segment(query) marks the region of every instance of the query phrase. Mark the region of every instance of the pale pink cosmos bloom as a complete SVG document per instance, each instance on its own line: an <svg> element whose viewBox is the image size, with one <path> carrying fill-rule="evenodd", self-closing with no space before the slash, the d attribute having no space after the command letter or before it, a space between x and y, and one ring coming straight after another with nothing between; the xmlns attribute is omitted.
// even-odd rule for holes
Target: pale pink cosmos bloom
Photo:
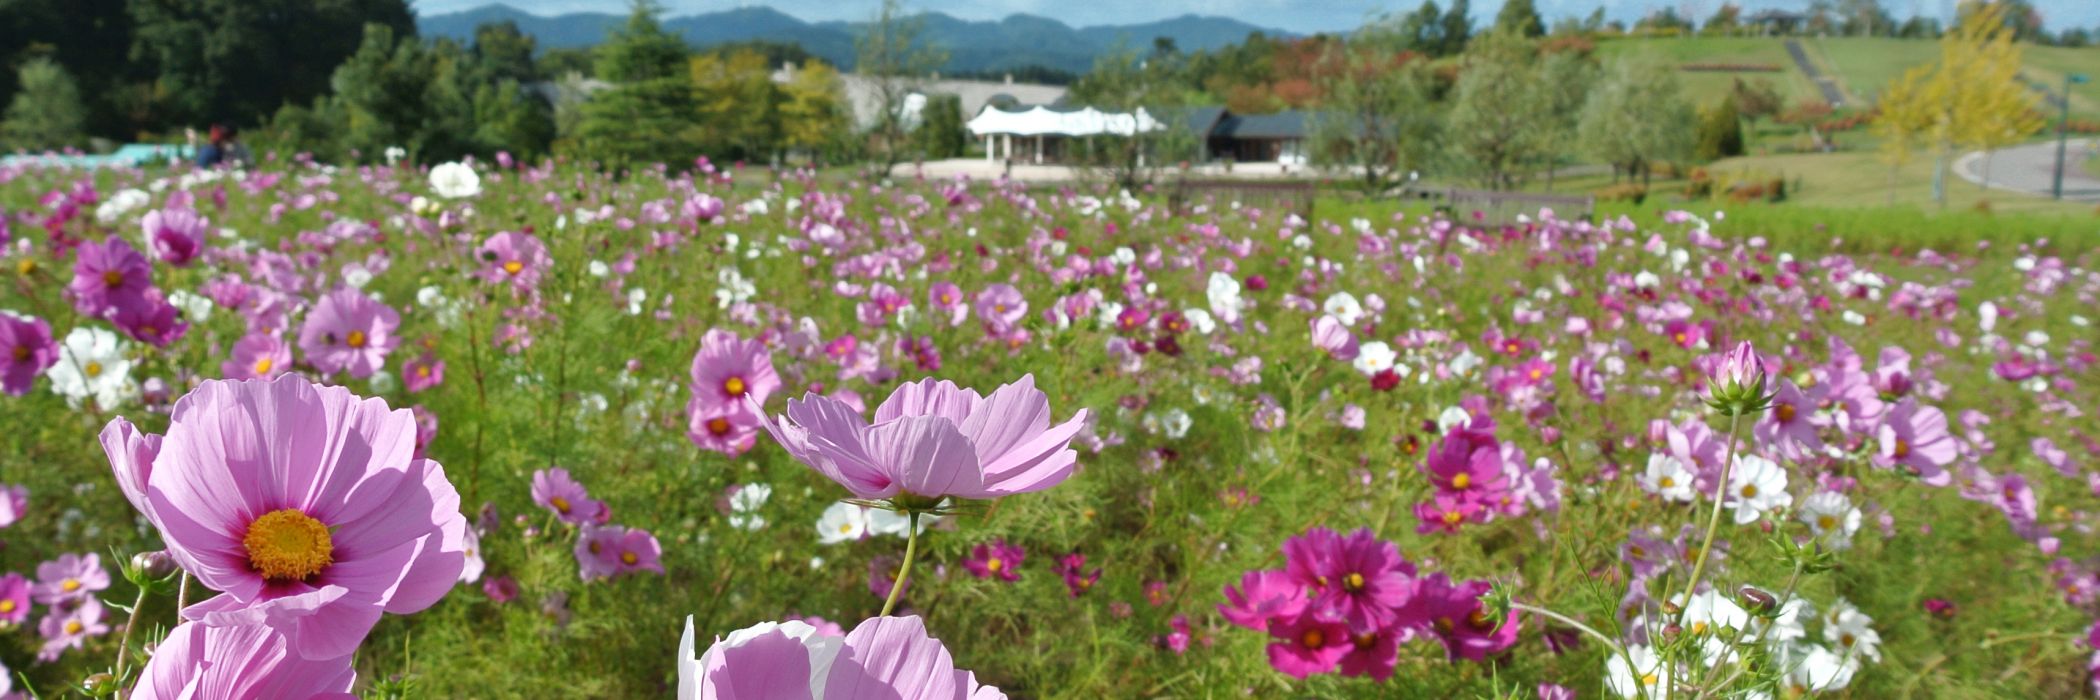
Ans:
<svg viewBox="0 0 2100 700"><path fill-rule="evenodd" d="M37 602L52 605L90 598L96 593L110 587L110 577L100 563L98 554L91 552L83 555L63 554L56 559L39 564L37 568L37 582L32 590Z"/></svg>
<svg viewBox="0 0 2100 700"><path fill-rule="evenodd" d="M46 639L35 658L41 662L55 661L67 650L81 648L87 638L106 634L111 628L104 622L105 608L100 601L92 597L79 599L71 609L55 608L39 622L39 633Z"/></svg>
<svg viewBox="0 0 2100 700"><path fill-rule="evenodd" d="M772 393L781 387L781 382L771 363L770 354L762 341L743 339L733 332L723 329L712 329L704 336L701 347L693 359L690 371L691 391L695 403L709 410L727 407L736 410L743 410L747 398L762 407ZM753 413L763 413L762 408Z"/></svg>
<svg viewBox="0 0 2100 700"><path fill-rule="evenodd" d="M187 700L195 697L231 700L265 700L285 698L320 700L351 700L356 676L349 655L323 660L306 660L292 649L287 638L266 625L209 626L191 621L175 627L154 649L134 688L125 696L134 700Z"/></svg>
<svg viewBox="0 0 2100 700"><path fill-rule="evenodd" d="M983 396L949 382L929 379L902 385L876 409L872 425L836 399L812 394L788 402L786 415L765 427L791 455L864 499L884 499L906 494L923 498L988 498L1047 489L1065 480L1076 468L1076 453L1068 444L1085 425L1088 412L1082 409L1069 421L1053 426L1047 395L1036 389L1032 374Z"/></svg>
<svg viewBox="0 0 2100 700"><path fill-rule="evenodd" d="M176 267L186 267L202 252L209 221L190 209L172 207L147 213L141 222L149 248L164 262Z"/></svg>
<svg viewBox="0 0 2100 700"><path fill-rule="evenodd" d="M1873 455L1875 464L1884 468L1902 467L1918 475L1925 484L1944 487L1952 482L1952 476L1944 468L1958 457L1957 444L1949 429L1946 415L1937 408L1919 405L1915 398L1905 398L1885 411L1877 431L1879 448Z"/></svg>
<svg viewBox="0 0 2100 700"><path fill-rule="evenodd" d="M583 486L572 478L566 469L552 468L536 471L532 478L531 494L536 503L552 511L563 521L578 525L595 523L604 506L602 502L591 499Z"/></svg>
<svg viewBox="0 0 2100 700"><path fill-rule="evenodd" d="M476 259L482 264L478 274L483 280L492 284L511 286L516 292L535 288L546 270L553 265L544 243L529 233L500 232L487 239L476 252Z"/></svg>
<svg viewBox="0 0 2100 700"><path fill-rule="evenodd" d="M275 333L249 333L235 342L231 350L232 357L221 364L221 374L228 379L267 379L272 378L291 369L292 359L289 347Z"/></svg>
<svg viewBox="0 0 2100 700"><path fill-rule="evenodd" d="M299 344L306 360L324 375L347 371L355 380L368 378L383 368L387 356L400 341L394 333L400 322L399 314L391 308L354 289L345 288L324 296L308 314L299 334Z"/></svg>
<svg viewBox="0 0 2100 700"><path fill-rule="evenodd" d="M762 623L718 639L697 659L690 617L680 641L678 700L794 700L826 698L901 698L907 700L1003 700L1006 696L995 687L978 684L973 673L955 668L952 656L941 642L928 634L920 617L870 617L843 638L828 635L804 622Z"/></svg>
<svg viewBox="0 0 2100 700"><path fill-rule="evenodd" d="M224 593L182 611L186 618L212 625L267 624L284 634L305 659L333 658L352 652L384 613L408 614L427 608L449 591L463 568L465 518L459 513L458 494L437 463L412 457L417 426L409 410L392 410L382 400L361 398L340 387L322 387L292 375L269 381L206 381L175 403L166 437L155 440L119 417L103 430L102 441L123 492L160 532L171 556L204 586Z"/></svg>

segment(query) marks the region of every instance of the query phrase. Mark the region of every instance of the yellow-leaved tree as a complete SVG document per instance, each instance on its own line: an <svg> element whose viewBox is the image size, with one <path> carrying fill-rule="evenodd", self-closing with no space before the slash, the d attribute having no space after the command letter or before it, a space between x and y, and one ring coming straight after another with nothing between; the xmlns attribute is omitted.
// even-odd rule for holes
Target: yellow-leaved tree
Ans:
<svg viewBox="0 0 2100 700"><path fill-rule="evenodd" d="M1935 156L1934 197L1944 207L1946 200L1945 175L1957 149L1972 148L1986 152L2018 143L2044 126L2035 96L2017 79L2022 57L2022 47L2014 41L2015 33L2005 20L2007 3L1970 0L1963 7L1961 24L1941 39L1941 57L1934 63L1911 69L1885 92L1874 128L1883 139L1883 156L1895 172L1919 146L1932 149Z"/></svg>

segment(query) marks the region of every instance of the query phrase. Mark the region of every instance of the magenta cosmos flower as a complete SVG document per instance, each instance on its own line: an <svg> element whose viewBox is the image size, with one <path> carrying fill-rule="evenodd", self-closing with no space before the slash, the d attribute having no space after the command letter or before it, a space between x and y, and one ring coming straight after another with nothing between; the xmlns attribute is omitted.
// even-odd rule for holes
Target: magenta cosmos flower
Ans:
<svg viewBox="0 0 2100 700"><path fill-rule="evenodd" d="M405 363L402 374L405 388L412 394L435 388L443 383L445 363L431 354L426 353L421 356Z"/></svg>
<svg viewBox="0 0 2100 700"><path fill-rule="evenodd" d="M267 379L272 378L290 369L292 360L289 347L274 333L255 332L247 335L235 342L232 348L232 358L221 363L221 374L228 379Z"/></svg>
<svg viewBox="0 0 2100 700"><path fill-rule="evenodd" d="M782 384L771 363L770 355L762 341L743 339L733 332L722 329L712 329L705 336L691 364L691 391L695 401L704 403L708 409L723 407L742 409L747 398L761 406Z"/></svg>
<svg viewBox="0 0 2100 700"><path fill-rule="evenodd" d="M927 379L902 385L876 409L872 424L864 423L858 411L835 399L811 394L788 402L786 415L764 425L791 455L864 499L905 498L937 502L941 497L988 498L1047 489L1069 477L1076 465L1076 453L1068 444L1084 426L1089 412L1082 409L1066 423L1053 426L1047 395L1036 389L1032 374L983 396L949 382Z"/></svg>
<svg viewBox="0 0 2100 700"><path fill-rule="evenodd" d="M583 486L572 478L567 470L560 468L537 470L532 477L531 493L535 502L553 512L563 521L576 525L586 525L598 523L601 515L606 509L602 502L591 499Z"/></svg>
<svg viewBox="0 0 2100 700"><path fill-rule="evenodd" d="M972 551L972 556L964 561L964 568L978 579L995 577L1006 582L1017 582L1020 577L1020 566L1025 559L1025 549L1001 539L990 543L978 544Z"/></svg>
<svg viewBox="0 0 2100 700"><path fill-rule="evenodd" d="M543 275L553 264L544 244L530 233L500 232L487 239L475 253L481 265L479 276L490 284L507 285L518 291L534 289Z"/></svg>
<svg viewBox="0 0 2100 700"><path fill-rule="evenodd" d="M0 311L0 392L18 396L28 393L36 377L57 362L59 348L53 340L48 324L40 319L14 316Z"/></svg>
<svg viewBox="0 0 2100 700"><path fill-rule="evenodd" d="M21 623L27 619L31 611L31 585L26 578L17 573L10 572L0 577L0 623L12 625Z"/></svg>
<svg viewBox="0 0 2100 700"><path fill-rule="evenodd" d="M73 280L69 283L67 293L77 311L86 316L101 317L115 309L144 304L147 291L152 288L151 263L122 238L112 237L101 244L84 243L77 249Z"/></svg>
<svg viewBox="0 0 2100 700"><path fill-rule="evenodd" d="M230 700L263 700L281 698L324 700L350 699L356 676L349 656L320 660L307 660L294 651L286 637L266 625L212 626L191 622L178 625L157 645L128 698L135 700L179 700L191 698L220 698Z"/></svg>
<svg viewBox="0 0 2100 700"><path fill-rule="evenodd" d="M287 375L271 381L206 381L174 404L168 432L157 444L119 417L103 430L103 444L125 492L159 530L171 556L206 586L224 593L183 611L186 618L216 625L263 623L279 629L304 658L323 659L350 654L384 613L409 614L429 607L448 592L463 570L465 518L459 513L458 494L437 463L412 457L416 427L409 410L391 410L384 402Z"/></svg>
<svg viewBox="0 0 2100 700"><path fill-rule="evenodd" d="M1346 537L1326 528L1315 528L1304 535L1287 540L1282 548L1286 558L1286 573L1311 596L1311 609L1345 622L1355 629L1368 629L1388 626L1397 618L1399 609L1410 601L1414 585L1415 567L1400 556L1397 545L1379 540L1369 528L1363 528Z"/></svg>
<svg viewBox="0 0 2100 700"><path fill-rule="evenodd" d="M148 244L153 253L164 262L176 267L186 267L203 251L208 220L191 210L180 208L169 208L146 213L141 222Z"/></svg>
<svg viewBox="0 0 2100 700"><path fill-rule="evenodd" d="M980 293L975 305L977 316L982 320L993 335L1006 335L1026 316L1028 303L1020 291L1011 285L995 284L989 286Z"/></svg>
<svg viewBox="0 0 2100 700"><path fill-rule="evenodd" d="M299 345L308 362L325 376L347 370L352 378L365 379L382 369L387 356L400 341L394 333L400 322L399 315L391 308L353 289L345 288L328 294L309 312L300 332Z"/></svg>
<svg viewBox="0 0 2100 700"><path fill-rule="evenodd" d="M821 700L825 698L900 698L906 700L1003 700L1006 696L996 688L979 684L971 672L955 669L952 656L940 641L929 636L921 619L915 616L869 618L841 639L802 621L765 622L719 638L697 659L691 618L687 620L678 655L678 700Z"/></svg>
<svg viewBox="0 0 2100 700"><path fill-rule="evenodd" d="M1924 483L1934 486L1947 486L1953 479L1944 468L1958 457L1957 445L1949 429L1946 415L1939 409L1918 404L1915 398L1906 398L1888 409L1883 415L1877 433L1879 449L1873 456L1876 464L1882 467L1902 467L1919 476Z"/></svg>

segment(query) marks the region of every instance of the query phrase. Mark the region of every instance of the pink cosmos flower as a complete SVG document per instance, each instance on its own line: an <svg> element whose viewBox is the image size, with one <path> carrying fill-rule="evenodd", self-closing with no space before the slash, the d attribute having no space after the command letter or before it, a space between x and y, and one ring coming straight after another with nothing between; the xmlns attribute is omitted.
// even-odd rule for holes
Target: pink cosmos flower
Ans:
<svg viewBox="0 0 2100 700"><path fill-rule="evenodd" d="M928 307L936 318L945 317L951 327L962 324L968 318L970 310L962 289L951 282L937 282L928 289Z"/></svg>
<svg viewBox="0 0 2100 700"><path fill-rule="evenodd" d="M920 617L870 617L842 638L827 636L804 622L762 623L720 638L696 659L691 618L687 622L678 653L678 700L799 700L819 698L900 698L912 700L1003 700L1006 696L996 688L979 684L971 672L955 669L952 656L940 641L929 636Z"/></svg>
<svg viewBox="0 0 2100 700"><path fill-rule="evenodd" d="M1317 615L1301 615L1294 618L1272 622L1269 631L1274 640L1267 648L1269 662L1278 671L1299 679L1332 671L1355 647L1347 625L1337 620L1323 618Z"/></svg>
<svg viewBox="0 0 2100 700"><path fill-rule="evenodd" d="M1771 446L1782 455L1798 460L1821 451L1823 444L1818 430L1829 422L1818 413L1820 389L1813 393L1803 390L1790 380L1781 380L1778 384L1769 410L1757 420L1752 432L1758 444Z"/></svg>
<svg viewBox="0 0 2100 700"><path fill-rule="evenodd" d="M174 404L168 434L157 443L118 417L103 431L103 444L123 490L160 532L171 556L204 585L223 594L183 610L185 617L211 625L268 624L287 636L305 659L327 659L350 653L384 613L408 614L427 608L448 592L464 567L464 517L459 513L458 494L436 462L412 458L416 425L408 409L392 410L381 400L360 398L342 387L322 387L292 375L269 381L205 381Z"/></svg>
<svg viewBox="0 0 2100 700"><path fill-rule="evenodd" d="M31 611L31 594L32 586L26 578L17 573L10 572L0 577L0 623L16 625L26 621Z"/></svg>
<svg viewBox="0 0 2100 700"><path fill-rule="evenodd" d="M1877 434L1880 449L1873 454L1875 464L1884 468L1903 467L1918 475L1924 483L1934 486L1947 486L1953 479L1944 467L1958 458L1958 445L1950 432L1945 414L1937 408L1919 405L1915 398L1906 398L1892 406L1883 414Z"/></svg>
<svg viewBox="0 0 2100 700"><path fill-rule="evenodd" d="M543 275L553 264L544 244L530 233L500 232L488 238L474 253L481 266L478 274L484 281L498 285L508 285L515 291L526 291L535 288Z"/></svg>
<svg viewBox="0 0 2100 700"><path fill-rule="evenodd" d="M349 656L312 661L299 655L284 635L266 625L210 626L190 621L177 626L156 646L133 689L125 696L134 700L185 700L191 698L221 698L229 700L263 700L273 698L295 698L319 700L351 700L356 676Z"/></svg>
<svg viewBox="0 0 2100 700"><path fill-rule="evenodd" d="M1358 341L1347 326L1331 315L1323 315L1312 321L1311 336L1313 345L1326 352L1335 359L1346 361L1354 360L1359 352Z"/></svg>
<svg viewBox="0 0 2100 700"><path fill-rule="evenodd" d="M645 570L664 573L660 561L661 550L658 541L647 531L617 526L587 526L579 536L574 553L578 561L580 572L584 580L612 578Z"/></svg>
<svg viewBox="0 0 2100 700"><path fill-rule="evenodd" d="M1337 662L1340 675L1353 677L1368 676L1380 682L1392 677L1398 662L1398 648L1401 643L1411 640L1415 634L1413 628L1397 625L1389 625L1369 630L1359 628L1350 635L1351 649Z"/></svg>
<svg viewBox="0 0 2100 700"><path fill-rule="evenodd" d="M152 272L150 263L122 238L112 237L102 243L83 243L76 251L73 279L68 286L67 293L77 311L90 317L101 317L116 309L143 304L148 290L152 288Z"/></svg>
<svg viewBox="0 0 2100 700"><path fill-rule="evenodd" d="M443 383L445 363L428 352L416 358L404 363L402 374L404 386L409 393L414 394L437 387Z"/></svg>
<svg viewBox="0 0 2100 700"><path fill-rule="evenodd" d="M964 568L975 577L981 579L992 577L1011 583L1020 580L1019 568L1025 558L1025 550L1002 539L989 543L980 544L973 548L971 557L964 561Z"/></svg>
<svg viewBox="0 0 2100 700"><path fill-rule="evenodd" d="M993 284L983 290L975 303L975 313L984 323L989 334L996 336L1007 336L1025 316L1029 307L1025 298L1019 290L1009 284Z"/></svg>
<svg viewBox="0 0 2100 700"><path fill-rule="evenodd" d="M111 629L104 623L105 609L100 601L91 596L74 601L68 609L55 607L39 622L38 631L45 640L35 658L41 662L56 661L67 649L81 649L87 638L105 634Z"/></svg>
<svg viewBox="0 0 2100 700"><path fill-rule="evenodd" d="M141 302L116 307L108 316L113 325L133 339L160 348L165 348L181 338L189 327L189 323L182 318L180 312L156 290L149 290Z"/></svg>
<svg viewBox="0 0 2100 700"><path fill-rule="evenodd" d="M772 365L770 355L763 342L756 340L744 340L735 333L724 329L712 329L705 336L691 366L691 390L695 401L704 401L709 408L725 407L743 409L747 398L762 407L771 394L781 388L781 382ZM755 413L764 413L761 407Z"/></svg>
<svg viewBox="0 0 2100 700"><path fill-rule="evenodd" d="M1454 584L1445 574L1438 572L1420 580L1413 603L1405 613L1409 617L1427 622L1429 631L1444 643L1452 661L1461 658L1480 661L1513 645L1517 637L1519 626L1515 610L1510 611L1505 619L1498 619L1488 614L1480 598L1492 588L1486 581L1467 581Z"/></svg>
<svg viewBox="0 0 2100 700"><path fill-rule="evenodd" d="M1446 494L1438 494L1432 500L1418 503L1415 510L1420 523L1416 532L1424 534L1435 532L1446 534L1456 533L1465 522L1479 522L1482 518L1483 507L1480 502L1461 498Z"/></svg>
<svg viewBox="0 0 2100 700"><path fill-rule="evenodd" d="M1486 418L1472 420L1469 424L1453 427L1432 450L1422 468L1442 494L1448 494L1463 500L1479 503L1491 503L1508 489L1501 446L1494 434L1494 423Z"/></svg>
<svg viewBox="0 0 2100 700"><path fill-rule="evenodd" d="M563 521L576 525L593 524L604 507L602 502L591 499L582 485L571 478L568 472L560 467L536 471L532 478L531 493L535 503L552 511Z"/></svg>
<svg viewBox="0 0 2100 700"><path fill-rule="evenodd" d="M27 487L19 485L0 485L0 529L10 526L19 520L26 512L29 505Z"/></svg>
<svg viewBox="0 0 2100 700"><path fill-rule="evenodd" d="M752 413L746 405L727 403L711 404L707 398L697 396L688 402L688 439L699 448L732 456L742 455L754 446L763 421L762 416Z"/></svg>
<svg viewBox="0 0 2100 700"><path fill-rule="evenodd" d="M141 222L150 249L164 262L176 267L186 267L202 252L209 221L190 209L172 207L146 213Z"/></svg>
<svg viewBox="0 0 2100 700"><path fill-rule="evenodd" d="M325 295L308 314L299 334L299 345L307 361L324 375L347 371L354 379L365 379L382 369L387 356L400 341L394 332L400 322L399 314L391 308L354 289L345 288Z"/></svg>
<svg viewBox="0 0 2100 700"><path fill-rule="evenodd" d="M1099 582L1103 572L1098 566L1089 572L1085 569L1086 560L1085 555L1075 552L1060 557L1056 568L1068 589L1068 596L1075 599L1081 596Z"/></svg>
<svg viewBox="0 0 2100 700"><path fill-rule="evenodd" d="M1229 585L1223 590L1228 602L1217 606L1219 613L1230 623L1256 631L1266 631L1273 621L1293 619L1303 614L1310 604L1307 587L1297 581L1287 572L1275 570L1245 571L1237 588Z"/></svg>
<svg viewBox="0 0 2100 700"><path fill-rule="evenodd" d="M788 402L786 415L764 426L791 455L866 500L906 496L937 501L940 497L985 498L1044 490L1064 481L1076 467L1076 453L1068 444L1085 425L1089 413L1082 408L1070 421L1052 427L1047 396L1035 388L1032 375L1027 375L984 396L949 382L927 379L902 385L876 409L872 425L863 423L859 414L833 398L811 394Z"/></svg>
<svg viewBox="0 0 2100 700"><path fill-rule="evenodd" d="M39 564L37 568L37 582L32 590L37 602L47 605L54 605L92 598L94 593L107 589L110 584L110 577L99 561L99 555L91 552L83 555L63 554L56 559Z"/></svg>
<svg viewBox="0 0 2100 700"><path fill-rule="evenodd" d="M17 396L27 394L37 376L55 364L58 358L58 347L52 337L48 324L40 319L14 316L0 311L0 392Z"/></svg>
<svg viewBox="0 0 2100 700"><path fill-rule="evenodd" d="M250 333L234 343L232 350L232 357L221 364L221 373L225 379L270 379L290 369L292 360L289 346L273 333Z"/></svg>
<svg viewBox="0 0 2100 700"><path fill-rule="evenodd" d="M489 597L491 601L500 604L507 603L515 599L520 594L520 589L515 579L509 576L493 576L482 582L482 591Z"/></svg>
<svg viewBox="0 0 2100 700"><path fill-rule="evenodd" d="M1311 609L1341 620L1354 629L1375 629L1391 624L1412 595L1415 567L1402 558L1396 545L1379 540L1369 528L1362 528L1346 537L1326 528L1316 528L1285 542L1286 573L1312 596Z"/></svg>

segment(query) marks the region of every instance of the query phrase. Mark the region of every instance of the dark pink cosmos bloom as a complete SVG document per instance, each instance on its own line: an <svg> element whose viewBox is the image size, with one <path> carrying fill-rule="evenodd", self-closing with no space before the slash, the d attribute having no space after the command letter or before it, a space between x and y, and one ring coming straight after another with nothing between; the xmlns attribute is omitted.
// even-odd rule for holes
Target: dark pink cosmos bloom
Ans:
<svg viewBox="0 0 2100 700"><path fill-rule="evenodd" d="M1450 660L1463 658L1478 662L1515 644L1520 627L1514 610L1501 620L1489 614L1480 599L1492 588L1486 581L1467 581L1454 584L1445 574L1438 572L1420 580L1415 597L1405 614L1407 618L1427 625L1427 630L1445 644Z"/></svg>
<svg viewBox="0 0 2100 700"><path fill-rule="evenodd" d="M1019 568L1025 558L1025 550L1002 539L990 543L980 544L973 548L971 556L964 561L964 568L975 577L981 579L994 577L1010 583L1018 581L1020 577Z"/></svg>
<svg viewBox="0 0 2100 700"><path fill-rule="evenodd" d="M741 404L711 403L704 397L696 396L688 402L688 437L698 448L737 457L754 447L763 419Z"/></svg>
<svg viewBox="0 0 2100 700"><path fill-rule="evenodd" d="M1003 700L1006 696L996 688L979 684L972 672L956 669L951 654L940 641L929 636L920 617L870 617L842 638L826 635L816 627L797 621L763 623L718 639L697 659L690 618L681 639L678 655L678 698L734 700L804 700L814 698L899 698L909 700Z"/></svg>
<svg viewBox="0 0 2100 700"><path fill-rule="evenodd" d="M162 261L176 267L187 267L203 250L209 221L187 208L170 208L148 212L143 218L141 224L150 248Z"/></svg>
<svg viewBox="0 0 2100 700"><path fill-rule="evenodd" d="M1397 665L1398 646L1414 637L1414 629L1396 624L1368 630L1359 629L1350 635L1351 650L1338 661L1340 675L1352 677L1368 676L1381 682L1391 677Z"/></svg>
<svg viewBox="0 0 2100 700"><path fill-rule="evenodd" d="M143 304L148 290L152 288L151 263L122 238L112 237L101 244L83 243L76 251L73 279L68 286L67 293L77 311L86 316L101 317L116 309Z"/></svg>
<svg viewBox="0 0 2100 700"><path fill-rule="evenodd" d="M1219 613L1230 623L1256 631L1265 631L1277 621L1294 619L1306 611L1311 601L1307 594L1308 588L1283 571L1273 570L1245 571L1237 588L1229 585L1223 590L1228 602L1217 606Z"/></svg>
<svg viewBox="0 0 2100 700"><path fill-rule="evenodd" d="M1071 420L1053 427L1047 395L1035 388L1032 374L985 395L931 378L902 385L876 409L872 424L864 423L861 414L835 399L813 394L788 402L786 415L764 426L791 455L864 499L883 499L907 495L922 498L988 498L1047 489L1065 480L1076 468L1076 452L1068 445L1085 425L1089 411L1079 410Z"/></svg>
<svg viewBox="0 0 2100 700"><path fill-rule="evenodd" d="M1684 348L1696 348L1705 340L1705 328L1701 325L1680 319L1670 321L1664 325L1664 335L1674 344Z"/></svg>
<svg viewBox="0 0 2100 700"><path fill-rule="evenodd" d="M181 338L189 328L189 323L182 318L179 310L165 300L158 291L150 291L140 303L118 306L109 316L110 322L132 339L160 348L165 348Z"/></svg>
<svg viewBox="0 0 2100 700"><path fill-rule="evenodd" d="M430 412L420 405L411 406L411 410L415 423L415 443L413 457L417 459L425 459L428 446L435 440L438 429L438 419L436 414Z"/></svg>
<svg viewBox="0 0 2100 700"><path fill-rule="evenodd" d="M63 554L56 559L39 564L37 568L37 581L32 590L37 602L47 605L55 605L90 598L96 593L109 587L111 578L100 563L98 555L92 552L83 555Z"/></svg>
<svg viewBox="0 0 2100 700"><path fill-rule="evenodd" d="M1096 585L1102 576L1102 570L1097 567L1090 572L1085 569L1085 555L1075 552L1060 557L1056 568L1068 589L1068 597L1076 599Z"/></svg>
<svg viewBox="0 0 2100 700"><path fill-rule="evenodd" d="M81 649L87 638L106 634L110 629L104 621L105 609L100 600L90 597L79 600L70 608L55 607L39 622L38 631L45 640L35 658L41 662L55 661L68 649Z"/></svg>
<svg viewBox="0 0 2100 700"><path fill-rule="evenodd" d="M1359 352L1358 341L1348 327L1331 315L1322 315L1311 322L1311 337L1313 345L1338 360L1348 361L1356 358Z"/></svg>
<svg viewBox="0 0 2100 700"><path fill-rule="evenodd" d="M359 398L341 387L324 387L286 375L271 381L206 381L174 404L169 430L157 447L120 417L104 430L104 443L121 487L160 532L171 556L204 585L223 594L184 610L185 617L212 625L268 624L287 636L305 659L325 659L350 654L384 613L409 614L429 607L450 590L463 568L465 518L459 513L457 493L437 463L412 458L415 429L409 410L390 410L382 400Z"/></svg>
<svg viewBox="0 0 2100 700"><path fill-rule="evenodd" d="M587 580L617 577L645 570L664 573L660 562L661 550L658 541L647 531L617 526L586 526L580 534L574 552L582 579Z"/></svg>
<svg viewBox="0 0 2100 700"><path fill-rule="evenodd" d="M591 499L582 485L571 478L568 472L560 467L536 471L532 478L531 494L535 502L553 512L562 520L571 524L582 525L594 523L599 512L605 508L602 502Z"/></svg>
<svg viewBox="0 0 2100 700"><path fill-rule="evenodd" d="M1501 446L1494 434L1494 423L1482 417L1453 428L1443 436L1429 454L1422 469L1439 491L1457 496L1464 500L1490 502L1500 496L1508 487Z"/></svg>
<svg viewBox="0 0 2100 700"><path fill-rule="evenodd" d="M300 331L299 345L307 361L324 375L347 371L352 378L365 379L383 369L386 358L399 342L395 332L400 322L399 314L391 308L354 289L344 288L328 294L309 312Z"/></svg>
<svg viewBox="0 0 2100 700"><path fill-rule="evenodd" d="M0 392L17 396L25 395L31 388L35 378L57 362L59 352L47 323L40 319L14 316L0 311Z"/></svg>
<svg viewBox="0 0 2100 700"><path fill-rule="evenodd" d="M1924 483L1934 486L1947 486L1953 478L1944 468L1958 457L1958 445L1950 432L1945 414L1937 408L1919 405L1915 398L1906 398L1892 406L1884 413L1876 433L1880 447L1873 455L1875 465L1887 468L1902 467L1918 475Z"/></svg>
<svg viewBox="0 0 2100 700"><path fill-rule="evenodd" d="M290 349L277 335L270 333L250 333L234 343L232 350L232 357L221 364L221 373L225 379L270 379L290 369L292 361Z"/></svg>
<svg viewBox="0 0 2100 700"><path fill-rule="evenodd" d="M2067 478L2080 478L2081 472L2079 465L2072 461L2068 452L2060 448L2052 441L2045 437L2036 437L2030 443L2031 450L2037 458Z"/></svg>
<svg viewBox="0 0 2100 700"><path fill-rule="evenodd" d="M1371 629L1387 626L1395 620L1398 609L1407 604L1412 592L1415 567L1402 558L1396 545L1379 540L1368 527L1344 537L1324 528L1316 528L1305 535L1286 541L1287 572L1310 592L1311 610L1346 621L1352 629Z"/></svg>
<svg viewBox="0 0 2100 700"><path fill-rule="evenodd" d="M424 354L405 363L403 367L403 382L407 391L412 394L417 393L440 386L444 380L445 363L430 353Z"/></svg>
<svg viewBox="0 0 2100 700"><path fill-rule="evenodd" d="M1274 620L1268 628L1274 640L1267 648L1269 663L1278 671L1299 679L1335 670L1340 660L1355 648L1348 626L1338 621L1324 619L1314 614L1304 614L1294 618Z"/></svg>
<svg viewBox="0 0 2100 700"><path fill-rule="evenodd" d="M312 661L299 655L285 636L265 625L211 626L190 622L176 626L155 648L132 691L125 696L137 700L185 700L191 698L225 698L231 700L261 700L267 698L297 698L319 700L352 700L356 675L349 656Z"/></svg>
<svg viewBox="0 0 2100 700"><path fill-rule="evenodd" d="M763 413L763 405L770 395L781 387L781 382L772 364L770 354L762 341L743 339L733 332L723 329L712 329L704 337L700 348L693 359L690 372L692 396L696 402L704 402L708 409L744 409L747 398L760 406L754 413Z"/></svg>
<svg viewBox="0 0 2100 700"><path fill-rule="evenodd" d="M509 576L494 576L482 581L482 591L494 602L500 604L508 603L513 600L519 595L520 589L515 579Z"/></svg>
<svg viewBox="0 0 2100 700"><path fill-rule="evenodd" d="M0 577L0 623L16 625L26 621L31 611L31 585L26 578L17 573L10 572Z"/></svg>
<svg viewBox="0 0 2100 700"><path fill-rule="evenodd" d="M1480 502L1440 493L1431 500L1416 504L1415 512L1420 522L1416 532L1423 534L1434 532L1449 534L1458 532L1461 526L1467 522L1480 522L1483 507Z"/></svg>
<svg viewBox="0 0 2100 700"><path fill-rule="evenodd" d="M996 336L1007 336L1025 316L1029 307L1025 298L1017 288L1007 284L994 284L987 287L979 294L975 304L976 316L983 321L989 334Z"/></svg>
<svg viewBox="0 0 2100 700"><path fill-rule="evenodd" d="M477 249L475 256L480 266L477 275L490 284L509 286L517 291L533 290L552 263L545 245L531 233L501 232L490 237Z"/></svg>
<svg viewBox="0 0 2100 700"><path fill-rule="evenodd" d="M1804 391L1792 381L1783 379L1778 384L1769 410L1759 418L1753 429L1757 444L1770 446L1783 455L1798 460L1821 451L1823 444L1818 431L1829 422L1818 413L1820 390L1813 394Z"/></svg>

